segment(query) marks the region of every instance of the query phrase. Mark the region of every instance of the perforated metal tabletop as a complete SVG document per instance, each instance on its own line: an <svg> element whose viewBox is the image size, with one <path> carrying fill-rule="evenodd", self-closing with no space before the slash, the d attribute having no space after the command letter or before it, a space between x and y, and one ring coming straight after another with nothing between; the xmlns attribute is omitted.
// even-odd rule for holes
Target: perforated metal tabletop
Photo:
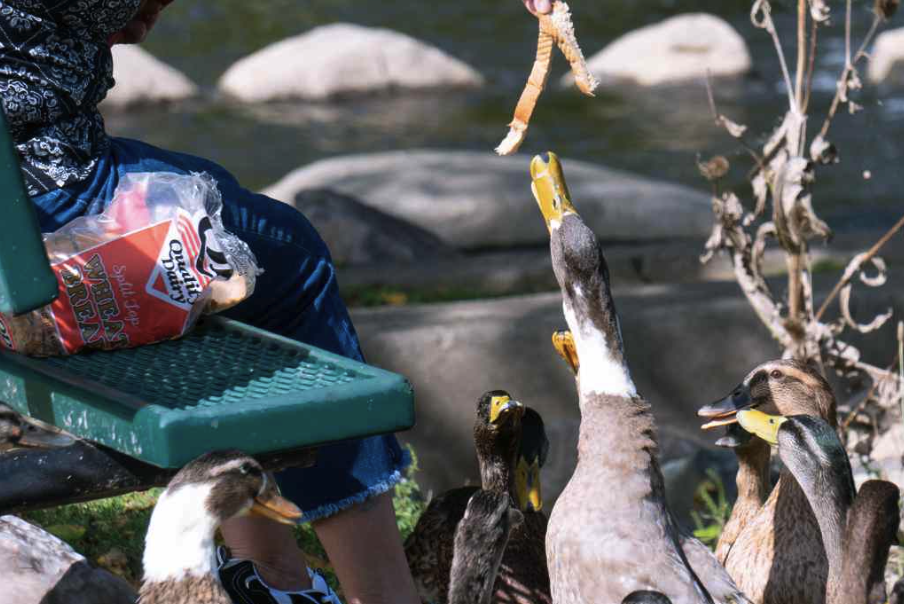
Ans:
<svg viewBox="0 0 904 604"><path fill-rule="evenodd" d="M405 430L414 424L412 387L404 377L228 320L212 317L182 339L117 352L98 352L46 359L33 359L12 353L0 352L0 399L26 414L58 426L81 438L102 444L161 467L178 467L207 451L234 446L252 454L314 446L360 436Z"/></svg>

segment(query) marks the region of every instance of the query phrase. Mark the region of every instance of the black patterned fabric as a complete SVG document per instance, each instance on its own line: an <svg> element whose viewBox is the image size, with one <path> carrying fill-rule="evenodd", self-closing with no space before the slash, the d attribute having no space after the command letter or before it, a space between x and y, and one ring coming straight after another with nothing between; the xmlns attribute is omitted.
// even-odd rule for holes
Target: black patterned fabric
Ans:
<svg viewBox="0 0 904 604"><path fill-rule="evenodd" d="M29 194L33 196L85 179L108 144L103 121L97 107L113 84L111 55L106 38L121 29L137 11L141 0L0 0L0 99L22 162L22 168Z"/></svg>

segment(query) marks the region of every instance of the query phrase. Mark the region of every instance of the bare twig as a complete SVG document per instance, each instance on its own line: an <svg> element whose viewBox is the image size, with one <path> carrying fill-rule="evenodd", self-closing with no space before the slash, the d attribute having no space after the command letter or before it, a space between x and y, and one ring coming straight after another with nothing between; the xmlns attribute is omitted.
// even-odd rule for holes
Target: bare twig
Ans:
<svg viewBox="0 0 904 604"><path fill-rule="evenodd" d="M812 20L811 24L810 45L808 56L808 64L806 78L806 85L805 96L803 104L803 112L807 111L812 91L812 85L815 68L815 62L817 50L818 31L819 25L816 20Z"/></svg>
<svg viewBox="0 0 904 604"><path fill-rule="evenodd" d="M848 428L858 413L864 409L868 403L873 397L882 381L880 380L875 380L864 398L849 412L841 424L840 428L842 432L846 432ZM894 368L896 363L892 363L886 370L891 375L895 375L890 373ZM888 379L887 375L884 379Z"/></svg>
<svg viewBox="0 0 904 604"><path fill-rule="evenodd" d="M871 260L881 249L904 225L904 216L898 222L889 229L866 253L859 257L859 263L851 270L846 271L842 277L832 290L815 315L815 319L819 322L829 306L839 294L843 287L848 284L859 268Z"/></svg>
<svg viewBox="0 0 904 604"><path fill-rule="evenodd" d="M866 50L875 35L882 20L879 16L875 16L870 28L858 50L852 58L849 53L850 40L849 29L849 20L846 32L846 63L837 85L836 92L826 117L818 135L824 138L826 137L832 121L842 101L847 98L848 84L851 77L858 62L866 56ZM848 0L848 6L850 6L850 0Z"/></svg>
<svg viewBox="0 0 904 604"><path fill-rule="evenodd" d="M753 24L758 28L765 29L772 39L779 59L788 96L790 110L796 112L799 108L794 96L794 90L782 46L773 21L771 17L771 6L768 0L756 0L753 5L751 12L751 19Z"/></svg>
<svg viewBox="0 0 904 604"><path fill-rule="evenodd" d="M807 0L798 0L798 22L797 37L798 45L797 64L795 88L795 98L798 102L798 106L801 113L805 112L804 99L804 92L803 88L807 55L806 34L807 6Z"/></svg>

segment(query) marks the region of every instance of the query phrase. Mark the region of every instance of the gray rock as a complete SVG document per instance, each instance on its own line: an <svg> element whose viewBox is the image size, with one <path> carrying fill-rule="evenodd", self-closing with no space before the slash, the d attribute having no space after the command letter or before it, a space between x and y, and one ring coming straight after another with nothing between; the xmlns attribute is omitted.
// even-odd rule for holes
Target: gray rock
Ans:
<svg viewBox="0 0 904 604"><path fill-rule="evenodd" d="M121 109L132 105L179 101L198 95L198 87L183 73L157 59L137 45L117 45L112 48L115 85L100 106L105 109Z"/></svg>
<svg viewBox="0 0 904 604"><path fill-rule="evenodd" d="M878 83L885 81L904 67L904 27L883 32L877 37L868 64L868 77L871 82Z"/></svg>
<svg viewBox="0 0 904 604"><path fill-rule="evenodd" d="M1 516L0 521L0 581L4 593L3 601L18 604L134 604L138 594L122 579L104 570L93 567L79 554L63 541L41 529L14 516Z"/></svg>
<svg viewBox="0 0 904 604"><path fill-rule="evenodd" d="M559 292L484 301L374 309L351 310L368 362L402 373L412 380L417 398L418 425L401 437L415 445L423 471L417 479L429 491L437 492L478 479L471 431L477 398L488 389L503 388L540 411L546 422L551 444L550 459L543 473L546 504L552 504L574 469L579 417L573 375L550 346L551 331L565 327ZM627 354L635 382L653 406L663 444L663 462L693 453L684 441L710 447L716 435L700 432L696 408L727 394L754 365L779 355L778 349L733 282L674 285L615 286L616 302L620 313ZM904 274L890 274L890 284L878 290L857 289L855 316L864 317L893 303L898 314L904 313ZM859 346L865 360L882 363L893 356L894 342L893 325L866 339L851 338ZM833 280L818 280L822 296L834 284Z"/></svg>
<svg viewBox="0 0 904 604"><path fill-rule="evenodd" d="M751 69L751 58L744 40L732 26L719 17L703 13L691 13L675 16L624 34L589 59L587 68L606 86L628 81L643 86L650 86L683 82L705 78L708 70L713 76L727 76L744 74ZM566 75L562 82L567 86L573 77Z"/></svg>
<svg viewBox="0 0 904 604"><path fill-rule="evenodd" d="M474 69L437 48L406 35L386 29L339 23L318 27L303 34L274 43L234 64L222 76L218 85L222 92L246 102L260 102L291 98L321 100L340 95L360 94L395 89L420 89L481 86L483 77Z"/></svg>
<svg viewBox="0 0 904 604"><path fill-rule="evenodd" d="M298 192L293 199L293 205L306 216L316 228L329 247L334 261L338 265L366 265L378 262L382 264L421 262L429 262L444 258L454 258L458 255L455 249L443 243L439 238L424 230L358 202L354 198L325 189L314 189Z"/></svg>
<svg viewBox="0 0 904 604"><path fill-rule="evenodd" d="M264 191L269 196L290 203L299 190L326 187L351 196L374 208L424 228L459 249L487 249L531 245L548 245L548 234L530 193L529 156L497 157L490 153L415 150L346 156L324 160L294 171ZM586 163L565 159L564 165L573 201L587 223L605 240L624 241L708 236L712 224L711 205L707 195L692 189Z"/></svg>

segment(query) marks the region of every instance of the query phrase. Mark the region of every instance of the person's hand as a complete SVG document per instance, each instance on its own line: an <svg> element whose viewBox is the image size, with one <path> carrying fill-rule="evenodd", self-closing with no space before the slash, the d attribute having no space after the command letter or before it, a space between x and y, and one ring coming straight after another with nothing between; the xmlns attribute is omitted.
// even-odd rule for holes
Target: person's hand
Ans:
<svg viewBox="0 0 904 604"><path fill-rule="evenodd" d="M552 8L552 0L523 0L524 3L528 11L535 15L551 13Z"/></svg>
<svg viewBox="0 0 904 604"><path fill-rule="evenodd" d="M128 23L120 31L113 34L108 38L108 43L111 47L116 44L136 44L141 42L145 39L157 20L162 10L174 0L142 0L142 1L136 13Z"/></svg>

